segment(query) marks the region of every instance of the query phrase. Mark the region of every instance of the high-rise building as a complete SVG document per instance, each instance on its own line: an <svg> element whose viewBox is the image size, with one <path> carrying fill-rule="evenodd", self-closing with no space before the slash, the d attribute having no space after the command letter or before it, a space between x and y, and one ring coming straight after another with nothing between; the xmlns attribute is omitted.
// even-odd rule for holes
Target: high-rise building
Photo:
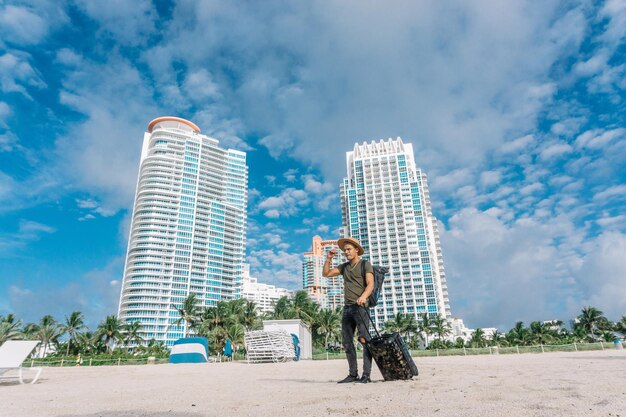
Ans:
<svg viewBox="0 0 626 417"><path fill-rule="evenodd" d="M324 240L319 236L314 236L312 242L312 251L304 253L303 265L302 267L303 287L307 292L310 298L317 303L323 308L330 309L334 309L343 305L343 280L342 276L332 277L322 277L323 265L328 253L331 249L335 249L337 253L331 264L331 268L339 265L345 261L345 258L337 246L337 240Z"/></svg>
<svg viewBox="0 0 626 417"><path fill-rule="evenodd" d="M412 146L399 139L393 140L355 144L353 151L347 153L347 176L341 184L342 224L342 236L357 238L365 250L365 258L376 264L388 267L390 272L386 278L379 304L373 311L377 326L392 318L397 312L415 315L416 319L426 312L431 316L441 315L446 318L451 317L446 281L436 219L432 214L426 175L416 166Z"/></svg>
<svg viewBox="0 0 626 417"><path fill-rule="evenodd" d="M256 309L259 313L268 313L274 311L274 305L281 297L285 296L289 298L293 296L293 291L267 284L258 282L257 277L251 277L249 271L249 265L244 265L243 283L242 288L241 297L255 303Z"/></svg>
<svg viewBox="0 0 626 417"><path fill-rule="evenodd" d="M241 289L246 235L247 179L246 153L234 150L220 148L216 139L203 135L194 123L177 117L160 117L151 121L144 136L129 239L118 312L119 318L128 323L137 321L143 324L143 338L164 341L169 346L185 332L183 326L171 326L180 317L176 309L190 293L195 293L203 307L215 306L218 301L239 298Z"/></svg>

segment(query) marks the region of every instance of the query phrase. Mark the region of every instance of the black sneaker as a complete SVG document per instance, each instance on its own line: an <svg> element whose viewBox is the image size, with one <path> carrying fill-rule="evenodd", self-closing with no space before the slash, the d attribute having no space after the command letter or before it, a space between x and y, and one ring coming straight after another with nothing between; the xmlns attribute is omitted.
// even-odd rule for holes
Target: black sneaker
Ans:
<svg viewBox="0 0 626 417"><path fill-rule="evenodd" d="M341 384L342 383L347 383L356 382L360 381L358 377L358 375L352 376L354 375L348 375L347 377L342 380L337 382L337 383Z"/></svg>
<svg viewBox="0 0 626 417"><path fill-rule="evenodd" d="M355 382L365 384L371 382L369 375L364 375Z"/></svg>

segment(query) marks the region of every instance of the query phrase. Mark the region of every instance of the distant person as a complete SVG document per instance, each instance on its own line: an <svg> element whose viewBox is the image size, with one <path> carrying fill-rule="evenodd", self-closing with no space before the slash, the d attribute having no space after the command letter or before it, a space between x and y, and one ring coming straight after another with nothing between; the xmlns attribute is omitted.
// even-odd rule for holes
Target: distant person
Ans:
<svg viewBox="0 0 626 417"><path fill-rule="evenodd" d="M347 383L351 382L366 383L371 382L370 377L372 357L365 344L369 337L367 318L369 313L367 300L374 288L374 271L371 263L359 257L365 253L358 240L352 238L343 238L338 240L338 246L344 253L349 263L330 269L330 263L336 254L336 250L329 251L323 267L323 277L334 277L343 274L344 286L344 305L342 321L342 345L345 351L349 367L349 375L337 383ZM357 355L353 339L357 328L359 333L359 340L363 346L363 372L361 378L358 377ZM362 276L362 261L364 263L363 268L365 272L365 277Z"/></svg>

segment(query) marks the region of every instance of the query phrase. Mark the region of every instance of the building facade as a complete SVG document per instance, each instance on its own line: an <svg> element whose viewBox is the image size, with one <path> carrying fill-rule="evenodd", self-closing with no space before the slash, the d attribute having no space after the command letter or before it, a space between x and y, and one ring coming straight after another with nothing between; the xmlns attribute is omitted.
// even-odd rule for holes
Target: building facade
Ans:
<svg viewBox="0 0 626 417"><path fill-rule="evenodd" d="M144 136L119 306L118 317L124 322L140 321L143 326L143 338L164 341L169 346L186 332L183 326L171 326L180 317L176 309L190 293L195 293L203 307L212 307L222 300L226 301L240 297L246 237L247 183L248 171L245 152L220 148L216 139L203 135L194 123L175 117L160 117L151 121Z"/></svg>
<svg viewBox="0 0 626 417"><path fill-rule="evenodd" d="M345 257L339 249L337 245L337 240L324 240L319 236L314 236L312 240L312 248L310 252L305 252L303 256L302 276L303 280L303 287L307 292L310 298L317 303L323 308L328 309L335 309L343 305L343 280L342 276L334 277L322 277L323 265L328 253L331 249L335 249L337 253L331 264L331 268L339 265L345 261Z"/></svg>
<svg viewBox="0 0 626 417"><path fill-rule="evenodd" d="M340 186L342 211L342 236L357 238L365 250L364 257L373 263L389 268L378 306L373 311L376 325L380 326L397 313L413 314L417 320L424 312L433 317L439 314L447 319L451 317L446 281L436 219L432 214L426 175L416 166L412 146L399 139L355 144L353 151L347 153L347 176Z"/></svg>
<svg viewBox="0 0 626 417"><path fill-rule="evenodd" d="M267 284L259 283L257 278L249 276L249 265L244 265L243 283L242 287L241 298L254 302L259 313L271 313L274 309L274 305L280 298L285 296L291 298L293 295L293 291Z"/></svg>

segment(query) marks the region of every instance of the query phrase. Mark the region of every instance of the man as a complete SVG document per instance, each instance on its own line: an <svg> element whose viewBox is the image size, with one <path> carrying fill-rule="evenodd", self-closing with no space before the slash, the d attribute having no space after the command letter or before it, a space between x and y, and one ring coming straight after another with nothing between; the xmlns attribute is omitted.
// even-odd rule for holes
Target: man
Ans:
<svg viewBox="0 0 626 417"><path fill-rule="evenodd" d="M369 337L367 318L369 314L367 300L374 288L373 265L360 257L365 252L358 241L353 238L343 238L338 240L338 246L344 253L349 263L330 269L330 262L336 254L334 250L329 251L323 267L323 277L330 277L343 275L344 283L344 305L342 321L342 344L345 351L349 367L349 375L337 383L347 383L351 382L366 383L371 382L370 377L372 357L365 344ZM356 328L359 332L359 340L363 346L363 372L361 378L358 377L357 355L353 340ZM362 276L362 269L361 262L364 262L365 277Z"/></svg>

